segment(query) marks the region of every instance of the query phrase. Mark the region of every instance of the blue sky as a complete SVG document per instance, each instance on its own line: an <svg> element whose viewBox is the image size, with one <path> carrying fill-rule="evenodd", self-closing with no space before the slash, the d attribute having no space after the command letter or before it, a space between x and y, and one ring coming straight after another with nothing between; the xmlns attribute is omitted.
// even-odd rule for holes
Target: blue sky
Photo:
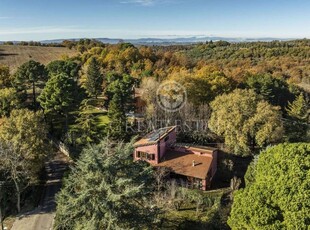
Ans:
<svg viewBox="0 0 310 230"><path fill-rule="evenodd" d="M121 38L162 37L208 36L243 37L310 38L310 0L304 0L86 0L0 0L0 40L37 40L67 38L98 37Z"/></svg>

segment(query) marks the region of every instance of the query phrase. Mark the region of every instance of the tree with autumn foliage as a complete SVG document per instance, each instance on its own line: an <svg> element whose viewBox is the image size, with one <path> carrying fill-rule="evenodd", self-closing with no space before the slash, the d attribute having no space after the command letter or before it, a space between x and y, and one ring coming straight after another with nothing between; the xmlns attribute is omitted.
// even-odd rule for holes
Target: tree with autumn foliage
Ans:
<svg viewBox="0 0 310 230"><path fill-rule="evenodd" d="M1 170L7 173L7 180L12 180L15 186L17 199L17 209L19 213L21 208L21 193L30 185L36 183L38 179L38 175L44 164L44 159L51 149L47 137L47 128L44 122L43 114L40 111L35 113L26 109L22 109L20 110L13 110L10 115L10 117L4 119L0 128L0 170Z"/></svg>
<svg viewBox="0 0 310 230"><path fill-rule="evenodd" d="M196 106L209 103L217 96L221 94L226 92L230 92L235 86L234 81L226 76L223 72L218 71L213 68L205 67L196 71L191 71L184 69L179 70L181 71L171 73L168 79L176 81L183 85L186 89L189 101L196 105Z"/></svg>
<svg viewBox="0 0 310 230"><path fill-rule="evenodd" d="M231 93L222 95L215 98L215 99L211 104L212 113L209 123L209 128L216 134L223 138L227 147L234 153L238 155L251 155L256 147L262 147L268 144L280 141L283 135L283 130L282 117L278 107L273 106L263 100L252 90L245 90L237 89Z"/></svg>

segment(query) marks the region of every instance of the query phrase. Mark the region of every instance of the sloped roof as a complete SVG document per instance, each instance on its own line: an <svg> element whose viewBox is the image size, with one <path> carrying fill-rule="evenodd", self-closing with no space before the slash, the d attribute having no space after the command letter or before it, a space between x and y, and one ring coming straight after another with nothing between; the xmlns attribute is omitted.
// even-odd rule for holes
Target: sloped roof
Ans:
<svg viewBox="0 0 310 230"><path fill-rule="evenodd" d="M165 167L170 169L174 173L186 176L193 177L201 179L206 179L208 173L210 169L213 158L209 156L198 155L190 153L183 153L174 151L170 151L165 154L165 155L161 163L154 165L155 166ZM195 166L193 166L193 161L195 161Z"/></svg>
<svg viewBox="0 0 310 230"><path fill-rule="evenodd" d="M158 129L148 134L139 140L134 144L134 147L144 146L156 144L158 141L164 138L177 127L175 126L170 126L172 127L167 127Z"/></svg>

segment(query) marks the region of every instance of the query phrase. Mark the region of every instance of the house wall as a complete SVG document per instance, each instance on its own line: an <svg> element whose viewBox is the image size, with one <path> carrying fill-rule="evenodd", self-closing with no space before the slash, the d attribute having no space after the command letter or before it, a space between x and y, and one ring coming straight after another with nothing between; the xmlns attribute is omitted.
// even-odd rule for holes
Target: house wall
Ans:
<svg viewBox="0 0 310 230"><path fill-rule="evenodd" d="M163 158L166 152L172 144L176 143L176 133L175 129L169 133L166 137L161 139L159 143L160 147L160 153L159 160ZM168 140L166 139L167 137L168 139Z"/></svg>
<svg viewBox="0 0 310 230"><path fill-rule="evenodd" d="M211 163L212 167L212 174L211 172L212 177L212 179L215 174L217 170L217 166L218 154L218 150L213 151L213 155L212 153L213 157L212 164Z"/></svg>
<svg viewBox="0 0 310 230"><path fill-rule="evenodd" d="M202 181L202 186L201 190L205 191L207 188L207 180L205 179L203 180Z"/></svg>
<svg viewBox="0 0 310 230"><path fill-rule="evenodd" d="M159 163L161 158L164 157L165 154L170 145L175 143L176 141L176 131L175 129L169 133L166 137L161 139L157 144L150 145L137 147L135 149L134 156L134 160L139 160L139 158L137 156L137 152L143 152L151 154L155 154L155 160L151 160L143 159L152 164L157 164Z"/></svg>
<svg viewBox="0 0 310 230"><path fill-rule="evenodd" d="M154 161L150 160L146 160L150 163L153 164L158 164L159 160L158 155L158 148L157 144L155 144L153 145L143 146L135 148L134 156L134 160L139 160L139 158L137 156L137 152L145 152L151 154L155 154L155 159Z"/></svg>

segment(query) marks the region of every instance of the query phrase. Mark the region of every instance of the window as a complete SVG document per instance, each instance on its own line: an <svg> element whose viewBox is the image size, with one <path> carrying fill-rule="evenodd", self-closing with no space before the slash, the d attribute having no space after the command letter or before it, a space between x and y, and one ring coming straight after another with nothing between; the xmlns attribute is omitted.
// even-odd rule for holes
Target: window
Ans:
<svg viewBox="0 0 310 230"><path fill-rule="evenodd" d="M155 160L155 154L146 153L146 152L137 151L136 157L141 159L154 160Z"/></svg>
<svg viewBox="0 0 310 230"><path fill-rule="evenodd" d="M147 157L148 153L142 152L141 151L140 155L142 159L147 159Z"/></svg>
<svg viewBox="0 0 310 230"><path fill-rule="evenodd" d="M148 160L155 160L155 154L148 154Z"/></svg>

